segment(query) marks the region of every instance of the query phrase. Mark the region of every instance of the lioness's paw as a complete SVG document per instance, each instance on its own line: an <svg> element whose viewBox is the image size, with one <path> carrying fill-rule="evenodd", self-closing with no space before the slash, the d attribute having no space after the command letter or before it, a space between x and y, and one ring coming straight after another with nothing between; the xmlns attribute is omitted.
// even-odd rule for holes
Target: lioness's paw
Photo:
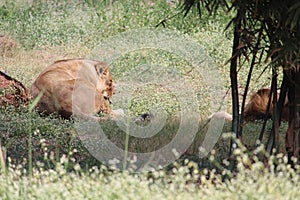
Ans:
<svg viewBox="0 0 300 200"><path fill-rule="evenodd" d="M232 115L224 111L220 111L215 113L214 113L208 117L209 119L216 118L218 119L223 118L227 121L230 121L228 122L232 121Z"/></svg>

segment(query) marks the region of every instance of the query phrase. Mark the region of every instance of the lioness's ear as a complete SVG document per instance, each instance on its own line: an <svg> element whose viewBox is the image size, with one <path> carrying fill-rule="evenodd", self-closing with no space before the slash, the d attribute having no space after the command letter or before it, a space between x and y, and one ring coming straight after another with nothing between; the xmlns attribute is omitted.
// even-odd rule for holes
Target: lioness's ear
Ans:
<svg viewBox="0 0 300 200"><path fill-rule="evenodd" d="M106 75L108 71L108 67L107 63L103 62L99 62L95 65L95 69L97 73L99 76L104 75Z"/></svg>

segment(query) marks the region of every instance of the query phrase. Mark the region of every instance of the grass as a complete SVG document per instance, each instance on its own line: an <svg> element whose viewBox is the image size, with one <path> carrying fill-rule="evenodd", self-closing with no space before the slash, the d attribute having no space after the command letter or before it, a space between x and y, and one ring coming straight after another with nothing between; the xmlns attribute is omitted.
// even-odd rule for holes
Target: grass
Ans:
<svg viewBox="0 0 300 200"><path fill-rule="evenodd" d="M184 97L185 106L199 109L200 122L194 138L182 157L164 169L145 173L131 173L130 168L136 164L130 160L125 160L129 171L121 172L107 167L94 158L83 143L91 141L94 146L96 140L79 139L76 127L76 122L62 119L57 116L41 116L33 110L29 112L27 107L14 108L10 107L1 107L0 122L1 144L6 163L6 169L0 175L0 199L92 199L96 198L109 199L193 199L197 198L218 199L295 199L299 194L299 169L293 170L288 166L282 154L270 158L271 164L266 169L260 159L264 152L255 146L261 126L258 122L245 125L244 142L254 151L249 152L242 146L236 152L238 163L234 173L226 171L229 143L229 138L220 138L208 156L199 159L198 149L204 140L208 127L206 123L207 116L211 114L211 102L216 97L211 95L207 82L212 77L204 77L200 71L194 70L195 62L189 55L177 53L180 49L169 52L162 48L149 49L134 49L110 61L111 72L117 85L117 95L123 95L122 89L126 89L127 82L137 85L148 79L159 77L156 81L134 91L131 102L117 102L117 97L112 108L127 108L131 119L154 108L165 110L168 118L163 128L154 137L140 138L126 134L116 127L115 121L108 121L100 124L108 139L121 149L128 149L128 152L140 152L145 153L165 147L174 137L178 131L181 115L177 113L183 109L180 97ZM56 60L77 57L87 57L99 52L99 44L109 44L115 47L112 39L127 31L142 28L152 29L166 17L175 15L167 21L164 29L161 24L158 30L167 29L192 40L201 46L204 52L203 57L212 59L199 66L212 64L216 66L220 79L224 79L224 94L229 85L228 66L224 64L230 56L231 48L231 30L223 31L230 18L221 12L215 19L198 18L196 9L185 18L177 14L180 10L164 1L129 1L91 1L87 0L65 1L25 1L19 0L0 2L0 34L11 36L16 43L12 54L1 55L0 70L6 72L29 87L40 72ZM175 90L179 91L177 95L160 86L167 82L164 76L171 77L170 73L184 79L194 92L195 98L191 98L184 86L177 83L178 79L174 79ZM250 88L254 90L262 86L268 86L270 75L268 71L258 80L262 68L257 68ZM281 132L281 144L279 152L284 153L284 133L287 124L283 124ZM247 68L240 68L239 77L240 83L245 83ZM130 38L121 41L123 46L131 47ZM226 123L222 133L229 132L231 125ZM183 125L189 131L189 117L193 116L183 116L188 121ZM196 55L200 50L188 45L188 50L194 50ZM224 173L233 179L222 181ZM226 96L229 103L225 109L230 109L230 95ZM191 138L187 137L180 142L190 142ZM271 131L269 123L266 135ZM174 45L180 47L185 41ZM146 122L140 127L148 127ZM153 40L144 40L149 44ZM133 75L134 70L138 75Z"/></svg>
<svg viewBox="0 0 300 200"><path fill-rule="evenodd" d="M265 168L262 162L256 162L250 159L258 160L258 157L249 157L243 153L243 148L235 150L238 161L238 173L229 181L222 181L220 174L213 170L203 169L199 169L196 163L187 161L186 160L185 165L175 163L171 171L160 170L149 173L133 174L126 172L110 171L104 165L100 168L95 167L91 167L88 172L83 172L79 166L74 166L75 171L69 172L64 169L65 160L62 158L53 170L34 170L32 177L20 175L24 173L24 168L17 166L10 167L6 175L0 175L2 185L0 192L3 199L17 199L22 198L37 199L92 199L96 198L109 199L180 199L184 198L191 199L199 198L216 199L263 199L296 199L299 195L299 172L287 166L285 158L280 155L270 158L270 168ZM233 175L229 172L223 171L223 174Z"/></svg>

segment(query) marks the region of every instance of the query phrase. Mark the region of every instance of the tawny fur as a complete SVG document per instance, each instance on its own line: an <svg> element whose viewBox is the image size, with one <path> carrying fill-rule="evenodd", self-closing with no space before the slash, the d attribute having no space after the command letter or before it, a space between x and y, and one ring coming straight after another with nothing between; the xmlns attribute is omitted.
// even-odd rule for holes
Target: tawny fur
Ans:
<svg viewBox="0 0 300 200"><path fill-rule="evenodd" d="M228 113L225 111L221 111L211 114L208 118L210 119L215 118L219 119L217 118L223 118L227 121L232 121L232 115Z"/></svg>
<svg viewBox="0 0 300 200"><path fill-rule="evenodd" d="M245 122L246 121L252 121L258 119L264 119L266 112L268 104L270 91L272 91L268 88L263 88L261 89L260 89L256 92L252 94L250 100L245 108L244 115ZM281 116L282 120L288 121L288 102L286 97L284 104ZM271 98L271 102L269 111L267 115L269 115L266 117L270 118L272 115L273 110L273 106L272 101L273 103L273 98ZM278 93L278 97L279 99L279 95Z"/></svg>
<svg viewBox="0 0 300 200"><path fill-rule="evenodd" d="M245 108L244 115L244 121L246 121L247 122L266 118L265 117L269 99L270 89L268 88L263 88L261 89L260 89L256 92L252 94L248 103ZM226 112L222 111L210 115L209 119L210 119L214 117L219 118L224 118L228 121L232 121L232 115ZM286 96L282 111L281 118L282 120L287 121L288 121L289 112L288 107L288 100ZM267 114L267 118L271 118L273 110L273 104L272 106L273 98L271 98L271 102L269 111ZM279 99L279 95L278 93L278 97Z"/></svg>
<svg viewBox="0 0 300 200"><path fill-rule="evenodd" d="M114 88L111 75L108 67L106 63L102 62L84 59L72 59L68 60L61 60L56 62L45 69L37 78L31 87L30 93L32 98L35 99L42 91L43 95L37 105L38 111L45 114L56 113L60 114L63 118L69 118L72 114L77 114L85 116L92 116L100 112L111 114L113 113L109 106L109 99L114 92Z"/></svg>

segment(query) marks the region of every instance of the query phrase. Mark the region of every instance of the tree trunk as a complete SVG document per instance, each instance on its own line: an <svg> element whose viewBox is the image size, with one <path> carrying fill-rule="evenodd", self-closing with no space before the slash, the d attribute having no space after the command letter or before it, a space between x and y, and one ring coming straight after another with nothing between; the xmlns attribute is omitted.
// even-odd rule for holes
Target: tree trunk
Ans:
<svg viewBox="0 0 300 200"><path fill-rule="evenodd" d="M292 164L292 156L293 156L299 159L299 139L300 117L300 71L298 67L294 72L291 73L291 79L290 77L291 82L289 86L288 98L289 102L289 125L288 130L286 136L286 149L288 156L289 163Z"/></svg>
<svg viewBox="0 0 300 200"><path fill-rule="evenodd" d="M294 144L294 149L293 153L295 157L299 159L299 145L300 121L300 69L298 68L296 72L295 81L295 107L296 105L295 111L296 109L295 122L294 139L293 146Z"/></svg>
<svg viewBox="0 0 300 200"><path fill-rule="evenodd" d="M270 96L273 95L273 99L272 106L273 104L272 122L272 126L271 133L268 140L267 147L266 149L269 154L271 154L274 147L278 150L279 136L279 119L278 110L277 87L277 72L276 68L273 67L272 72L272 84Z"/></svg>
<svg viewBox="0 0 300 200"><path fill-rule="evenodd" d="M230 77L231 81L232 101L232 110L233 114L232 127L232 132L235 133L237 138L239 137L238 126L239 128L239 105L238 92L237 73L237 60L238 62L237 48L239 44L240 41L239 36L240 23L241 22L237 23L234 29L234 35L232 53L231 61L230 66ZM235 147L234 142L235 144L235 142L231 140L230 149L230 155L231 155ZM238 17L239 15L239 11L237 15Z"/></svg>

